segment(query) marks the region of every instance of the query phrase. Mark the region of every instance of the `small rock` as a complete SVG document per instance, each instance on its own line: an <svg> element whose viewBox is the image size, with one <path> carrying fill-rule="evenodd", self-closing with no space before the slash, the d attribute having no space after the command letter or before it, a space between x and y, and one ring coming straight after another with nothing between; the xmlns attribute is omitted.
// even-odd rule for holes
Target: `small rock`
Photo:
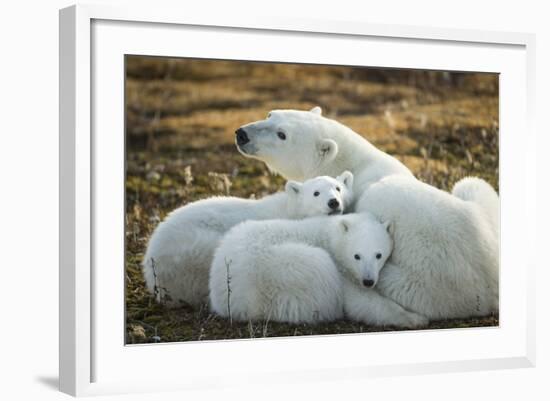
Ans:
<svg viewBox="0 0 550 401"><path fill-rule="evenodd" d="M156 181L160 180L161 176L157 171L151 171L147 173L146 178L149 181Z"/></svg>
<svg viewBox="0 0 550 401"><path fill-rule="evenodd" d="M130 328L130 332L133 337L137 339L145 339L146 337L145 329L140 325L132 325Z"/></svg>
<svg viewBox="0 0 550 401"><path fill-rule="evenodd" d="M218 192L222 192L228 195L232 184L227 174L211 172L209 172L208 175L211 179L209 183L212 190Z"/></svg>

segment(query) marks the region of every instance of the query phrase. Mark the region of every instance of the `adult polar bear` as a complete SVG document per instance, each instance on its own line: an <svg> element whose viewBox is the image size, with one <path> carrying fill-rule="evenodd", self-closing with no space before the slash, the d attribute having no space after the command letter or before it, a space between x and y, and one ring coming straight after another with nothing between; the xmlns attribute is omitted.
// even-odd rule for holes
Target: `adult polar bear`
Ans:
<svg viewBox="0 0 550 401"><path fill-rule="evenodd" d="M376 289L407 309L419 312L431 319L459 318L473 316L484 316L498 310L498 277L499 261L498 220L495 215L499 208L498 194L484 181L468 179L456 184L452 195L416 180L398 176L389 176L371 185L363 194L356 204L358 211L369 211L381 219L389 218L395 222L394 233L394 248L390 263L386 264ZM462 192L466 187L470 190Z"/></svg>
<svg viewBox="0 0 550 401"><path fill-rule="evenodd" d="M375 290L364 288L365 302L369 302L369 295L377 291L412 311L423 314L431 319L479 316L498 310L498 217L498 197L493 189L482 180L466 180L458 183L452 195L417 181L409 170L396 159L378 149L348 127L321 115L321 109L317 107L310 111L276 110L269 113L267 119L241 126L236 132L236 145L243 155L264 161L270 169L290 179L304 180L321 174L334 176L345 170L349 170L355 175L353 191L359 200L356 211L370 212L383 221L390 220L395 223L396 247L387 266L382 271L379 284ZM371 185L387 177L383 185ZM460 301L461 296L469 298Z"/></svg>
<svg viewBox="0 0 550 401"><path fill-rule="evenodd" d="M369 184L391 174L397 174L413 177L409 169L396 159L378 149L352 130L336 121L323 117L318 106L310 111L280 110L270 112L267 119L245 125L236 131L236 143L239 150L243 155L261 160L272 170L289 179L301 181L320 175L336 176L347 170L354 174L354 194L360 195Z"/></svg>

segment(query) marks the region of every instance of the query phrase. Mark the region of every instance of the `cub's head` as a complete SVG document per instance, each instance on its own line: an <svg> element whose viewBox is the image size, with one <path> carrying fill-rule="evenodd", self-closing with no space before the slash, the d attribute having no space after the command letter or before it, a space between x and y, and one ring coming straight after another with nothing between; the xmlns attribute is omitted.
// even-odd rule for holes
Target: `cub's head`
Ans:
<svg viewBox="0 0 550 401"><path fill-rule="evenodd" d="M240 127L236 130L235 142L238 149L244 156L253 158L263 161L271 170L279 173L286 178L301 181L318 175L324 164L330 163L335 157L338 152L338 144L332 139L328 138L330 129L335 122L321 116L321 110L318 106L309 111L287 110L275 110L268 113L266 119L250 123Z"/></svg>
<svg viewBox="0 0 550 401"><path fill-rule="evenodd" d="M340 217L336 223L338 227L334 230L336 237L333 241L334 252L339 265L344 275L360 286L371 288L377 284L380 271L390 256L393 249L393 225L389 222L380 223L375 217L367 213L351 214Z"/></svg>
<svg viewBox="0 0 550 401"><path fill-rule="evenodd" d="M353 173L346 171L339 176L335 178L324 176L314 178L301 183L294 181L287 181L285 190L288 195L288 208L290 213L300 218L323 215L327 215L342 214L347 206L351 203L353 195Z"/></svg>

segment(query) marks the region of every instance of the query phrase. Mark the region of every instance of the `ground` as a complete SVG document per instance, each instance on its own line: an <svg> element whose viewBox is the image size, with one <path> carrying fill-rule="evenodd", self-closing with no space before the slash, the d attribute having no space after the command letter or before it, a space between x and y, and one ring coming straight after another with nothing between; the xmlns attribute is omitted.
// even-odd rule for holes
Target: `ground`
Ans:
<svg viewBox="0 0 550 401"><path fill-rule="evenodd" d="M499 165L498 160L498 76L494 74L379 69L158 58L128 56L126 60L126 149L127 155L126 190L126 335L128 343L161 342L367 332L396 329L391 327L373 327L344 320L320 325L295 325L267 322L236 323L210 314L207 309L196 310L186 305L170 310L156 303L145 288L140 265L150 233L167 213L181 205L213 195L228 195L258 198L282 189L285 179L270 174L264 164L240 155L234 145L234 131L242 124L264 118L270 109L285 108L307 109L320 105L325 115L346 124L382 150L402 160L418 178L441 189L449 190L458 179L468 175L483 177L498 190ZM483 318L432 322L428 329L498 325L498 315Z"/></svg>

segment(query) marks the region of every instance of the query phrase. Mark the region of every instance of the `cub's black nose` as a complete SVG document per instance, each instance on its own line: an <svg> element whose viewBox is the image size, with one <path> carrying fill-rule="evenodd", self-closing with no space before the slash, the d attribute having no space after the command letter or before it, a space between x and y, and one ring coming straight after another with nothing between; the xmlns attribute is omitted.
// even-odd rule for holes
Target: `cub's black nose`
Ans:
<svg viewBox="0 0 550 401"><path fill-rule="evenodd" d="M370 288L371 287L374 285L374 281L369 279L364 279L363 281L363 285Z"/></svg>
<svg viewBox="0 0 550 401"><path fill-rule="evenodd" d="M243 128L240 128L235 131L237 144L241 146L244 145L250 141L246 133Z"/></svg>
<svg viewBox="0 0 550 401"><path fill-rule="evenodd" d="M331 209L335 209L339 207L339 201L335 198L328 200L328 205Z"/></svg>

